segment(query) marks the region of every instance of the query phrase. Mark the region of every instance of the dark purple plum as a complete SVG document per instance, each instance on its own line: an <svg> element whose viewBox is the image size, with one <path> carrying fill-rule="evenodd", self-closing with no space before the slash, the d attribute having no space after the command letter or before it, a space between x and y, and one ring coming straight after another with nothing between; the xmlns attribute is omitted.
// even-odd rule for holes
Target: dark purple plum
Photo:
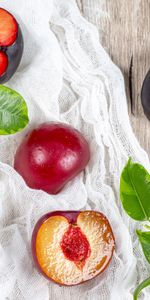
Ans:
<svg viewBox="0 0 150 300"><path fill-rule="evenodd" d="M144 80L141 93L141 100L144 112L148 119L150 120L150 70L149 70Z"/></svg>

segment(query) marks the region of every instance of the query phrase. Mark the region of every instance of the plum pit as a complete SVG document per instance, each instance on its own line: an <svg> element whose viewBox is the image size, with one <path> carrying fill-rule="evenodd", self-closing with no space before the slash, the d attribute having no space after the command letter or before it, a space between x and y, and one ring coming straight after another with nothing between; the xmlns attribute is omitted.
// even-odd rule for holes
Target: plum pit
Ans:
<svg viewBox="0 0 150 300"><path fill-rule="evenodd" d="M70 225L67 231L65 232L61 241L61 248L66 258L75 263L78 268L82 268L85 264L86 260L90 255L91 251L89 242L86 237L85 235L78 226L76 226Z"/></svg>

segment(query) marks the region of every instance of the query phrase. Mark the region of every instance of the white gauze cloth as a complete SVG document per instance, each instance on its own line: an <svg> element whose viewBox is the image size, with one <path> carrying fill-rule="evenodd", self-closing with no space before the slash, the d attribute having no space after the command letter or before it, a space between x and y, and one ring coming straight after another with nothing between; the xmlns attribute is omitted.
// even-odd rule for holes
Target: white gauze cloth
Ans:
<svg viewBox="0 0 150 300"><path fill-rule="evenodd" d="M21 64L16 74L6 85L18 91L26 100L29 110L30 123L28 127L20 133L9 137L0 136L0 300L61 300L132 300L132 293L136 283L146 277L150 271L141 252L135 233L135 229L138 224L127 217L121 206L119 196L119 180L121 171L130 156L148 168L149 164L147 155L140 147L132 132L128 117L124 83L121 73L111 60L100 44L97 29L82 17L74 0L1 0L0 5L13 13L18 20L22 29L25 43L25 48ZM109 220L113 229L116 240L116 249L112 260L109 266L101 276L80 286L72 287L61 287L48 281L39 275L32 262L31 247L30 242L33 228L38 219L45 213L55 210L70 210L91 209L103 212ZM73 180L57 195L53 196L41 191L29 189L22 178L13 168L13 160L16 149L28 131L44 121L58 121L70 124L82 132L89 142L91 150L91 159L84 173L82 173ZM146 290L144 299L149 299L150 293Z"/></svg>

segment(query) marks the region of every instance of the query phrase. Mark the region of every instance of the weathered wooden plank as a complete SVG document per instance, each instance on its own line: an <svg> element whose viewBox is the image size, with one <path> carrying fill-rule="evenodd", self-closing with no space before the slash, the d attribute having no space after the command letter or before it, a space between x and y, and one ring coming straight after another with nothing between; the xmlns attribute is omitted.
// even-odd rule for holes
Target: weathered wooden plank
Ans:
<svg viewBox="0 0 150 300"><path fill-rule="evenodd" d="M76 0L78 6L81 12L82 12L82 0Z"/></svg>
<svg viewBox="0 0 150 300"><path fill-rule="evenodd" d="M150 1L148 0L93 0L77 0L80 8L83 14L88 20L96 25L99 31L101 43L110 55L112 59L121 69L124 75L127 95L130 119L134 131L141 145L150 153L150 123L144 116L141 104L140 94L142 83L147 71L150 67ZM100 14L102 10L104 14Z"/></svg>

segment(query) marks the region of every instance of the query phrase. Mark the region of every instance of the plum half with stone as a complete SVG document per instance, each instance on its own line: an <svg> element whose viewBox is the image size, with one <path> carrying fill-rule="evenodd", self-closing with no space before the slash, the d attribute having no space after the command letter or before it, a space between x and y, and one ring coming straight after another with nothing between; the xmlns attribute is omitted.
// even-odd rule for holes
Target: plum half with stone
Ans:
<svg viewBox="0 0 150 300"><path fill-rule="evenodd" d="M23 51L23 39L22 35L21 30L16 20L12 14L6 10L2 8L0 8L0 84L7 82L13 75L17 69L21 60L22 55Z"/></svg>
<svg viewBox="0 0 150 300"><path fill-rule="evenodd" d="M55 194L59 192L65 185L69 181L75 177L80 172L85 168L88 162L90 157L90 153L89 146L86 140L81 133L71 126L66 124L50 122L42 124L38 127L31 131L25 138L20 145L16 153L14 163L14 167L19 174L23 177L29 187L36 189L41 189L51 194Z"/></svg>
<svg viewBox="0 0 150 300"><path fill-rule="evenodd" d="M109 263L112 257L115 245L115 239L110 225L106 217L102 213L94 211L54 211L56 212L51 212L43 216L36 224L32 236L32 252L34 261L37 268L46 278L62 285L67 285L67 286L80 284L93 278L105 270Z"/></svg>

